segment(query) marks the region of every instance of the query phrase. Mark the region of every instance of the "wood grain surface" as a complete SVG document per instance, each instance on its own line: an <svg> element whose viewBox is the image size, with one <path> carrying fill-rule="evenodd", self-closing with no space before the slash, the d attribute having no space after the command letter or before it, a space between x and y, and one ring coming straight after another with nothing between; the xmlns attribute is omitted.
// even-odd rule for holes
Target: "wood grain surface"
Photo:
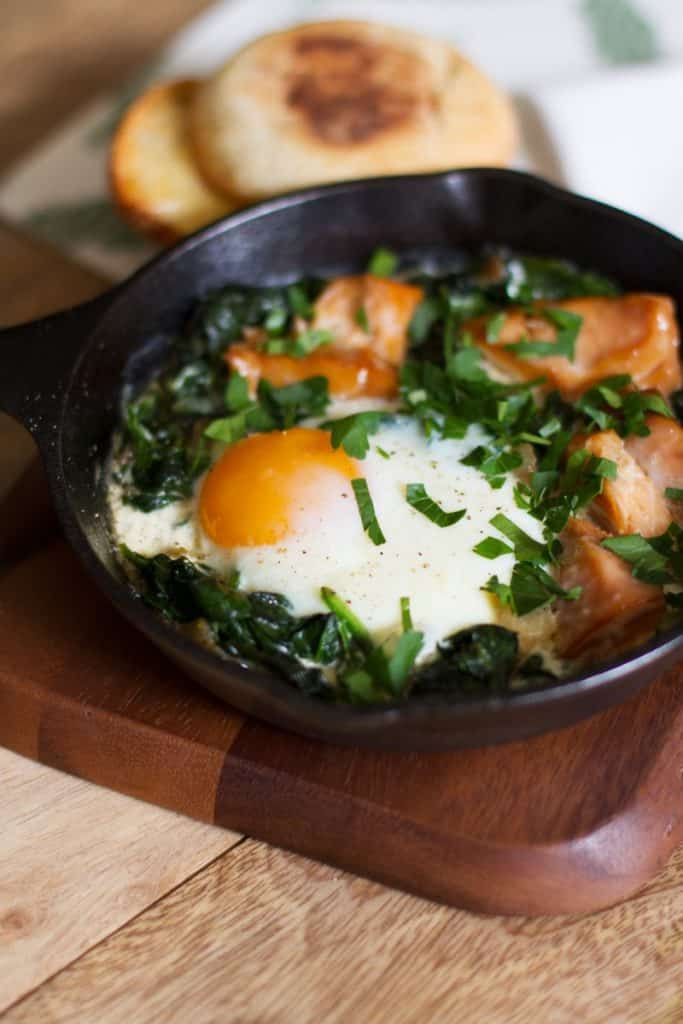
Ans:
<svg viewBox="0 0 683 1024"><path fill-rule="evenodd" d="M239 715L189 681L110 607L94 588L64 542L55 540L7 569L0 581L0 743L40 762L208 822L213 822L448 904L494 913L574 913L605 907L630 895L661 869L683 834L683 671L673 672L627 703L562 732L500 747L443 754L393 754L336 747L302 738ZM16 500L9 497L0 508L0 513ZM20 519L21 505L8 520Z"/></svg>
<svg viewBox="0 0 683 1024"><path fill-rule="evenodd" d="M67 964L238 842L241 837L227 831L213 829L115 794L104 794L61 773L53 772L0 750L1 834L0 853L0 1011ZM87 849L87 871L82 860Z"/></svg>
<svg viewBox="0 0 683 1024"><path fill-rule="evenodd" d="M678 873L673 865L646 896L595 918L479 919L398 893L248 840L91 952L7 1015L5 1024L66 1023L76 1019L121 1024L137 1019L140 992L145 996L145 1021L153 1024L197 1018L204 1024L308 1024L389 1021L393 1024L436 1024L465 1021L480 1024L574 1024L587 1021L677 1024L683 1019L683 934L681 930Z"/></svg>
<svg viewBox="0 0 683 1024"><path fill-rule="evenodd" d="M226 834L0 752L0 1006L20 999L3 1021L136 1021L263 1024L351 1020L384 1022L457 1020L466 1024L517 1022L675 1024L683 1020L683 853L676 854L665 871L638 896L612 910L581 918L484 918L436 906L251 841L230 849L183 885L182 880L215 857L214 837ZM183 0L144 5L131 0L3 0L0 64L5 72L0 100L0 170L102 87L116 86L123 74L150 60L159 42L206 4ZM47 247L22 239L13 229L0 225L0 323L17 322L84 299L99 290L103 283ZM25 464L32 449L24 434L0 422L0 495ZM59 885L31 869L31 858L47 842L60 866ZM163 900L156 880L160 870L177 871L178 886ZM32 906L30 932L13 909ZM125 805L127 823L120 839L114 827ZM49 841L69 821L68 843ZM152 852L129 863L128 850ZM21 962L21 976L9 968Z"/></svg>

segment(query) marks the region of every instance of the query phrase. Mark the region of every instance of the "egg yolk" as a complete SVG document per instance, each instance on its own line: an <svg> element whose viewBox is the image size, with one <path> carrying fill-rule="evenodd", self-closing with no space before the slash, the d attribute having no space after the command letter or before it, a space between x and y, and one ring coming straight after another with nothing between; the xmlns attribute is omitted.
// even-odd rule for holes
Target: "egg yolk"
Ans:
<svg viewBox="0 0 683 1024"><path fill-rule="evenodd" d="M352 492L348 482L361 475L358 464L341 450L332 449L329 432L307 428L294 428L289 430L252 435L229 447L208 473L201 491L199 506L201 526L212 541L224 548L249 547L275 544L304 527L311 510L338 498L348 498Z"/></svg>
<svg viewBox="0 0 683 1024"><path fill-rule="evenodd" d="M328 379L330 395L342 398L352 398L364 396L389 398L396 395L398 390L398 373L396 368L377 356L368 347L348 350L321 348L301 358L286 355L265 353L247 344L233 344L228 350L225 357L231 369L248 380L251 394L255 393L259 379L263 378L276 387L281 387L315 376L324 376Z"/></svg>

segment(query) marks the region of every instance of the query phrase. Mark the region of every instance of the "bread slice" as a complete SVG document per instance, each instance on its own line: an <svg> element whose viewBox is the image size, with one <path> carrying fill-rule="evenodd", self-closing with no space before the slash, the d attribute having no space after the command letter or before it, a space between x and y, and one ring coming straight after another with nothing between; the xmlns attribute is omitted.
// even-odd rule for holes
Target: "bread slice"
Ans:
<svg viewBox="0 0 683 1024"><path fill-rule="evenodd" d="M450 44L398 29L357 20L305 24L260 38L239 52L198 89L191 116L191 128L196 157L205 177L218 188L251 200L309 185L343 179L478 165L506 165L513 157L517 143L516 118L508 98Z"/></svg>
<svg viewBox="0 0 683 1024"><path fill-rule="evenodd" d="M195 164L188 134L188 112L199 85L198 80L174 80L155 86L136 99L126 113L115 134L110 154L110 181L115 200L123 218L143 233L163 243L169 243L233 211L237 204L231 198L216 192L204 181Z"/></svg>

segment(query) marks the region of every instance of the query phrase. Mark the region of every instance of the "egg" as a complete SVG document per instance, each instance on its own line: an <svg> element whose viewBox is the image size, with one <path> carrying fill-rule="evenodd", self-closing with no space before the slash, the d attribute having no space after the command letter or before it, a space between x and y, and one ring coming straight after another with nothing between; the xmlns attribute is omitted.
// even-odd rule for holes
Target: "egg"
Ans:
<svg viewBox="0 0 683 1024"><path fill-rule="evenodd" d="M482 588L494 572L503 583L510 580L515 556L507 553L490 562L472 550L486 536L497 535L489 520L501 511L534 539L543 539L539 522L514 504L514 479L509 477L500 489L493 489L478 470L460 461L476 446L487 442L485 432L473 425L464 439L428 439L414 418L393 414L370 439L370 450L362 460L352 458L342 449L332 449L329 432L309 423L284 431L252 435L224 449L198 484L191 500L145 514L124 504L118 494L112 494L112 528L118 541L147 556L162 552L186 556L223 574L238 570L242 588L284 593L297 616L325 611L320 588L333 588L347 603L378 642L401 631L400 598L409 597L414 627L425 634L420 662L433 655L440 640L464 627L499 621L498 603ZM451 526L440 527L406 502L406 488L411 483L422 483L430 497L447 511L465 509L465 516ZM358 477L365 479L386 542L377 546L364 531L352 484ZM358 411L358 405L335 402L334 417Z"/></svg>

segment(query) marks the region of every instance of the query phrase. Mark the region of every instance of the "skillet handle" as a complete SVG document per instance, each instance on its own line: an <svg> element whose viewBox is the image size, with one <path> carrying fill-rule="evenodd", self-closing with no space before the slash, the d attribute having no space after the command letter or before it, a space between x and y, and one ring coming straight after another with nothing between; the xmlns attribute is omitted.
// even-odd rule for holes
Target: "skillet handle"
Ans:
<svg viewBox="0 0 683 1024"><path fill-rule="evenodd" d="M111 303L113 292L109 291L83 304L38 320L0 330L0 409L19 421L36 437L56 426L60 400L64 397L65 388L86 339Z"/></svg>

